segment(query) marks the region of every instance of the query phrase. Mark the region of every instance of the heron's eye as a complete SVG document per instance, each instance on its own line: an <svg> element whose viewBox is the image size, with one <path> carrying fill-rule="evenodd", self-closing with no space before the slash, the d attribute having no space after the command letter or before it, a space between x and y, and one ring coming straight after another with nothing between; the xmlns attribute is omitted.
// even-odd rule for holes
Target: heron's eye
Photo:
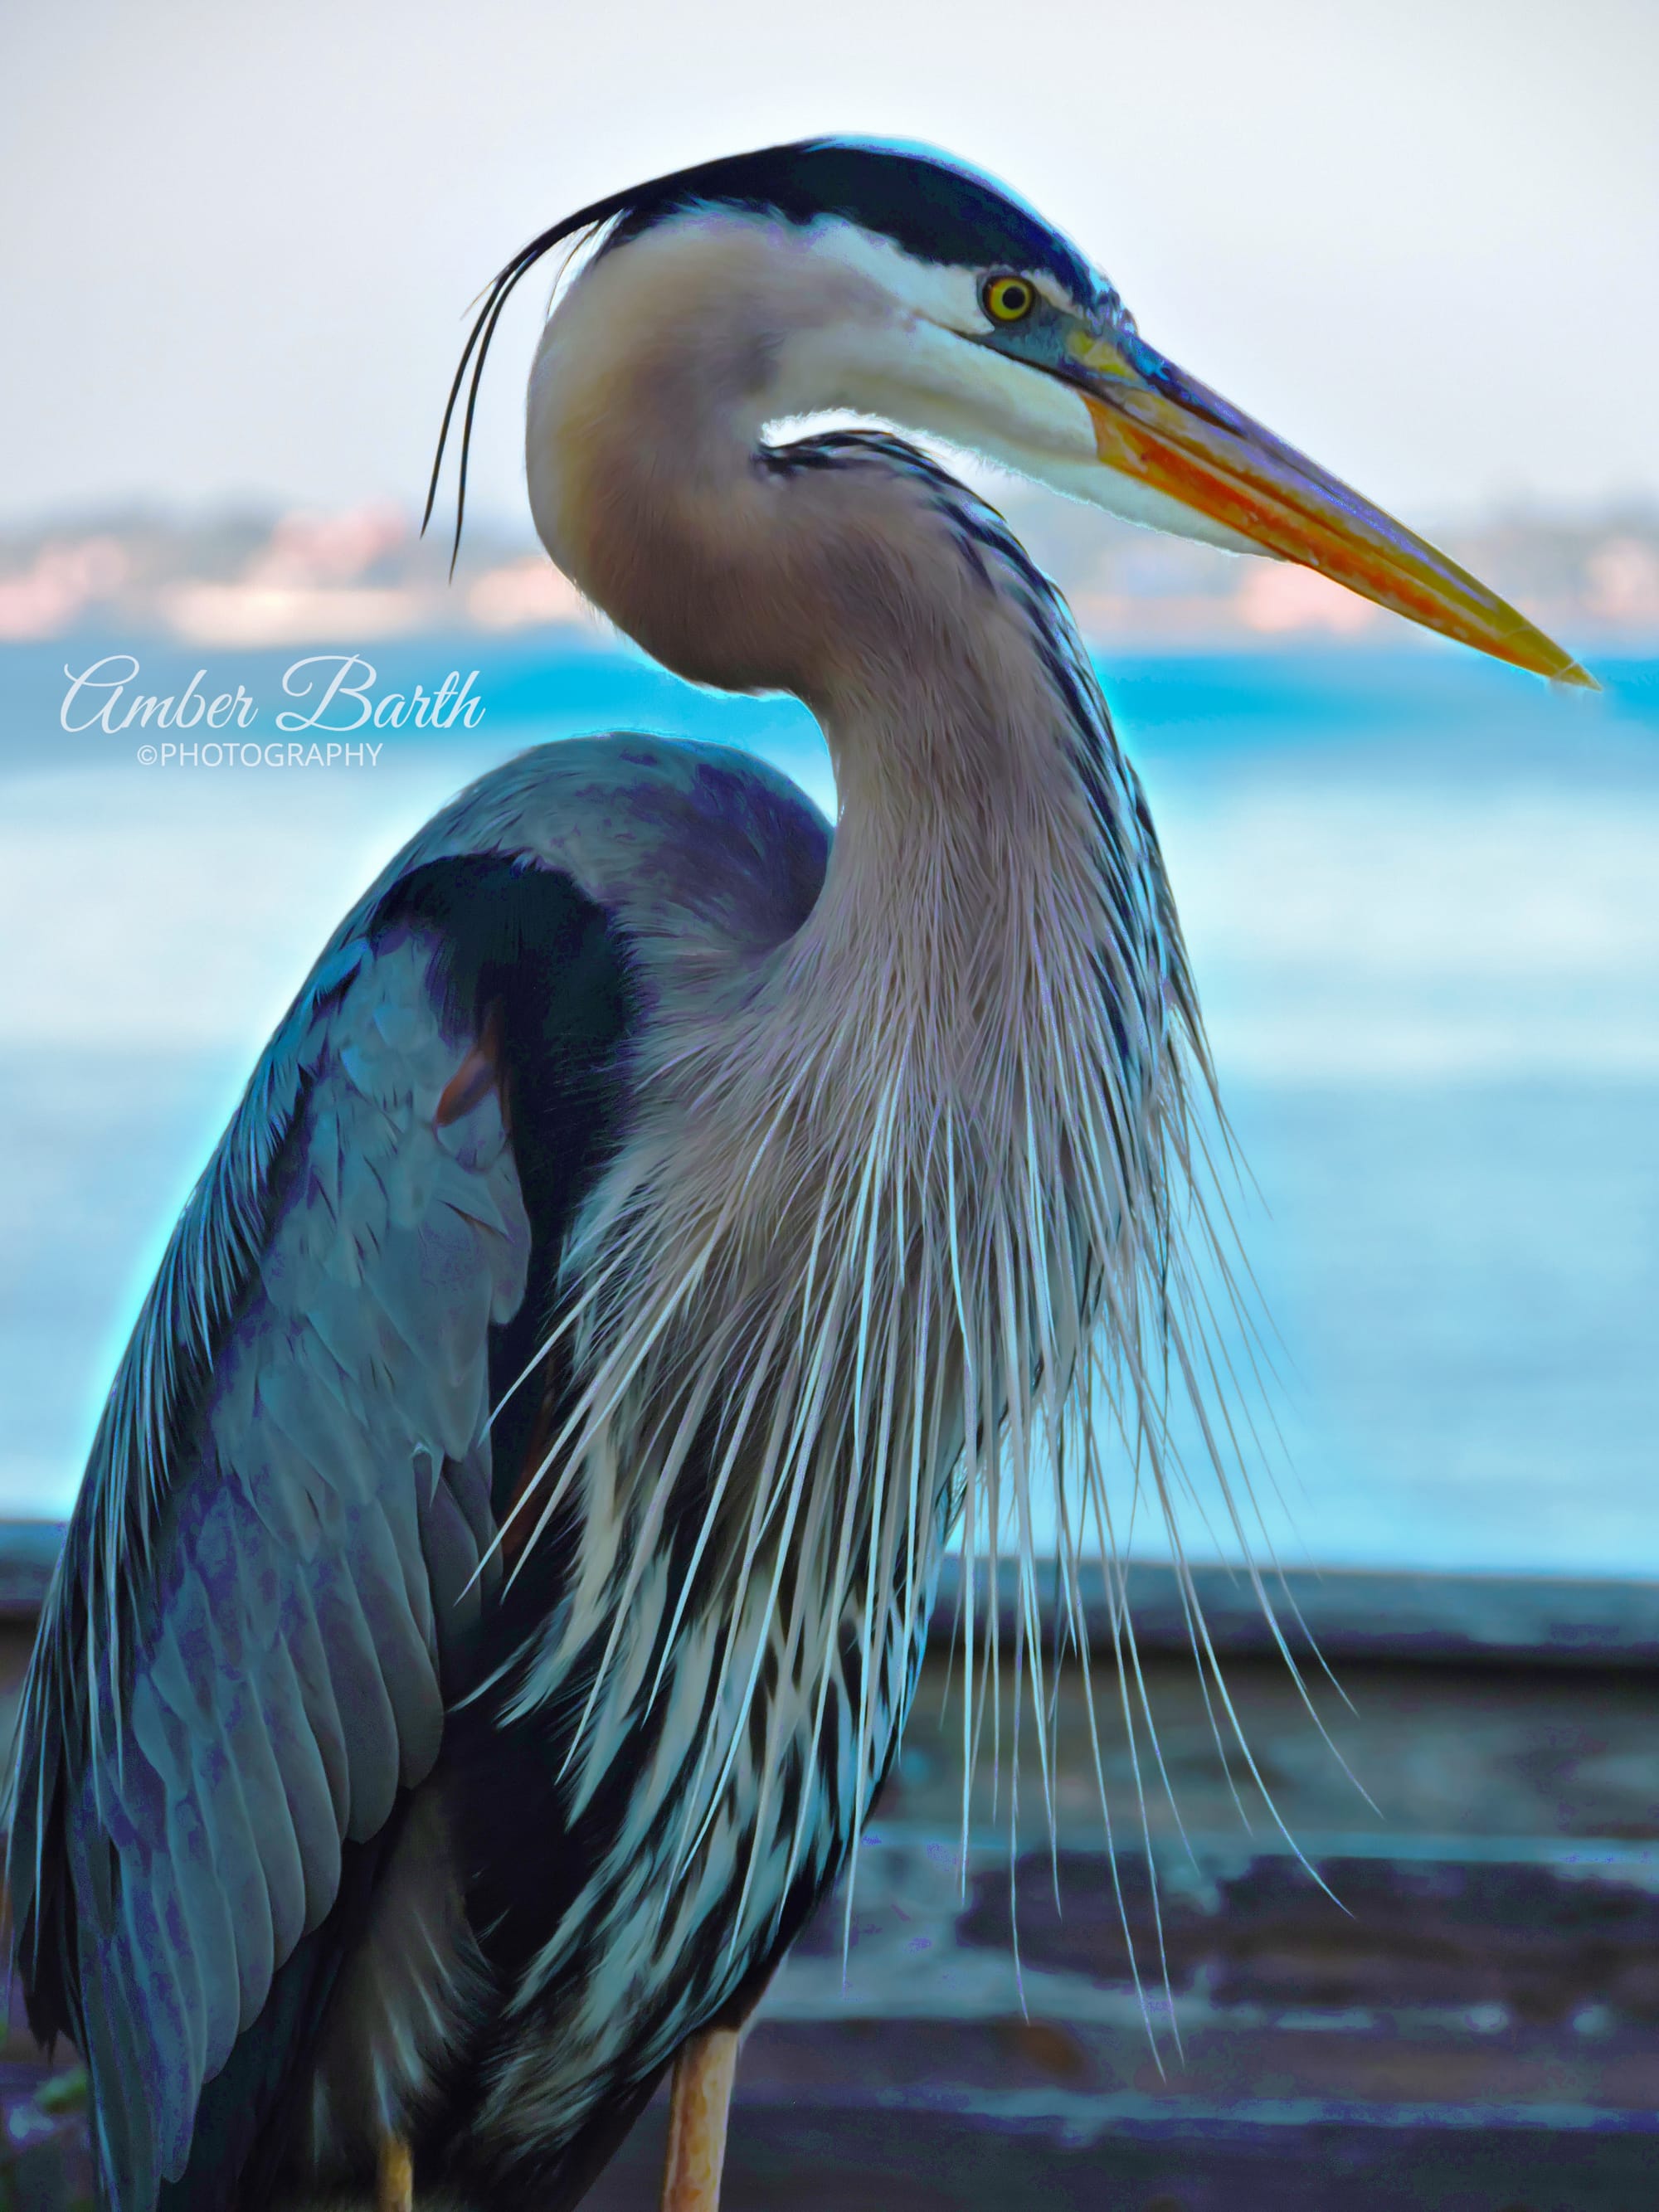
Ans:
<svg viewBox="0 0 1659 2212"><path fill-rule="evenodd" d="M987 277L981 289L981 301L987 315L994 322L1006 325L1020 321L1030 314L1036 301L1032 283L1021 276L1003 275Z"/></svg>

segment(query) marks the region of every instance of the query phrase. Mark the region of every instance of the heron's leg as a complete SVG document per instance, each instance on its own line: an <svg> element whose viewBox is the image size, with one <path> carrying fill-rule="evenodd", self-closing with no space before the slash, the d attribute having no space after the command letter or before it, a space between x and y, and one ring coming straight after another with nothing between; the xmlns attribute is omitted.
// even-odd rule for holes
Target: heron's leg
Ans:
<svg viewBox="0 0 1659 2212"><path fill-rule="evenodd" d="M739 2038L737 2028L721 2025L705 2029L688 2039L674 2062L661 2212L718 2212L727 2123Z"/></svg>
<svg viewBox="0 0 1659 2212"><path fill-rule="evenodd" d="M376 2212L413 2212L413 2183L411 2151L407 2136L390 2134L381 2138L378 2152L376 2196Z"/></svg>

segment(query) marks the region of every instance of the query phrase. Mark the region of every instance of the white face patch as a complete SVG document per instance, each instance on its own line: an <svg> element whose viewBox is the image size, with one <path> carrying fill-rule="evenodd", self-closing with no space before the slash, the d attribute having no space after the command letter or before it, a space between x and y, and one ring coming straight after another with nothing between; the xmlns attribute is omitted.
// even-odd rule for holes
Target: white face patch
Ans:
<svg viewBox="0 0 1659 2212"><path fill-rule="evenodd" d="M792 247L808 259L822 258L826 296L848 298L848 311L792 333L781 351L767 414L774 419L842 411L887 422L1041 478L1061 458L1082 465L1096 453L1092 426L1081 398L1060 381L979 341L993 329L979 300L982 270L927 263L843 220L826 217L791 238Z"/></svg>
<svg viewBox="0 0 1659 2212"><path fill-rule="evenodd" d="M918 315L903 313L841 319L791 337L781 352L769 414L775 418L841 409L884 420L991 458L1023 473L1045 477L1051 465L1064 459L1080 465L1094 459L1093 426L1081 396L1054 378Z"/></svg>
<svg viewBox="0 0 1659 2212"><path fill-rule="evenodd" d="M799 234L806 250L863 278L898 310L958 333L972 334L987 328L987 319L978 301L978 271L965 268L925 262L908 255L893 241L866 231L844 219L825 216Z"/></svg>
<svg viewBox="0 0 1659 2212"><path fill-rule="evenodd" d="M881 420L988 459L1061 494L1141 525L1237 551L1261 550L1227 528L1100 461L1093 420L1081 395L1064 381L994 347L976 343L994 328L979 299L984 270L921 262L892 242L840 218L825 217L797 235L806 251L858 278L872 307L869 316L831 322L790 339L780 361L775 420L838 413ZM1066 313L1079 310L1045 272L1020 271L1049 302Z"/></svg>
<svg viewBox="0 0 1659 2212"><path fill-rule="evenodd" d="M980 284L990 269L948 265L922 260L910 255L891 240L872 234L842 218L823 216L800 234L810 250L867 279L893 301L928 321L965 336L982 336L994 327L980 301ZM1078 306L1046 271L1008 269L1007 273L1022 275L1049 303L1066 313L1079 313Z"/></svg>

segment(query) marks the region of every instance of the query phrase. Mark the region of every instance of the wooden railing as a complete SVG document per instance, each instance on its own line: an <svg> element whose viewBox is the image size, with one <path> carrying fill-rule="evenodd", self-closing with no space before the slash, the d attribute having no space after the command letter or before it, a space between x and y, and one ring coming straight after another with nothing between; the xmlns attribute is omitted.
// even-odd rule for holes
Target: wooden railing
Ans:
<svg viewBox="0 0 1659 2212"><path fill-rule="evenodd" d="M1105 2206L1173 2212L1396 2212L1413 2205L1634 2212L1659 2196L1659 1583L1295 1569L1266 1588L1337 1758L1310 1715L1249 1577L1203 1565L1192 1582L1273 1814L1236 1751L1228 1778L1217 1755L1181 1584L1170 1567L1137 1563L1126 1582L1139 1665L1181 1820L1164 1803L1145 1740L1132 1748L1119 1699L1114 1604L1097 1565L1085 1583L1083 1617L1095 1687L1091 1720L1080 1667L1063 1661L1051 1693L1054 1840L1027 1730L1020 1844L1011 1850L1006 1817L1017 1587L1007 1566L999 1577L1000 1770L994 1792L989 1728L969 1797L964 1863L962 1666L947 1656L962 1570L948 1564L906 1747L857 1861L850 1923L838 1892L779 1974L746 2048L731 2139L727 2212L788 2203L807 2212L856 2205L988 2212ZM0 1526L0 1634L15 1684L60 1538L52 1527ZM34 2212L55 2212L87 2172L72 2115L36 2142L14 2197ZM660 2115L650 2112L584 2209L611 2212L652 2201ZM1126 1922L1156 2020L1163 2010L1160 1949L1182 2045L1164 2032L1156 2058L1127 1962ZM12 2048L13 2142L27 2138L38 2081ZM1107 1850L1095 1789L1097 1753L1117 1820L1115 1856ZM1056 1627L1052 1574L1039 1578L1045 1638ZM1136 1768L1151 1787L1146 1832L1136 1814Z"/></svg>

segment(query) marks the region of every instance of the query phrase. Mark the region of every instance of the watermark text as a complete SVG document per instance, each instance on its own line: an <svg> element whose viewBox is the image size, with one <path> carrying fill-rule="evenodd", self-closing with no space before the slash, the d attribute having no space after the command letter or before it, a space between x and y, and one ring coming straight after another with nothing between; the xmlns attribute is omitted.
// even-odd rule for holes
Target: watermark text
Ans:
<svg viewBox="0 0 1659 2212"><path fill-rule="evenodd" d="M350 744L337 741L303 743L296 740L265 743L208 740L202 742L162 742L160 745L146 743L137 748L136 757L140 765L205 769L288 769L377 766L384 741Z"/></svg>
<svg viewBox="0 0 1659 2212"><path fill-rule="evenodd" d="M406 690L380 690L375 665L356 653L307 655L290 664L280 679L285 697L300 703L275 709L273 722L286 741L243 740L231 733L250 730L261 720L262 705L244 683L217 690L209 683L206 668L198 669L181 690L164 695L141 690L142 665L133 653L106 653L79 670L64 665L67 687L58 714L64 732L199 732L187 742L176 737L137 745L136 757L141 766L289 769L375 766L385 741L365 738L352 745L340 741L352 732L416 727L434 730L477 727L487 709L474 690L479 672L449 671L434 690L416 683Z"/></svg>

